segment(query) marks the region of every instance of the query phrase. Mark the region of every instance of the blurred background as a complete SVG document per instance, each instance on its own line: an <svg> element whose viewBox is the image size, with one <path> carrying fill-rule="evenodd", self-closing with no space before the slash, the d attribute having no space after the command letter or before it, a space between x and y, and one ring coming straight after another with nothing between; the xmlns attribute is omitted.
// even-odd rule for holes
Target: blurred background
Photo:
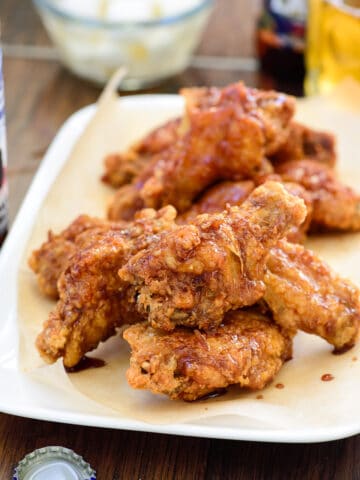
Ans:
<svg viewBox="0 0 360 480"><path fill-rule="evenodd" d="M267 81L271 87L271 79L263 80L256 71L256 66L250 62L236 62L237 57L248 59L254 59L256 52L255 37L256 23L261 13L263 4L261 0L217 0L206 27L199 46L195 52L196 58L192 62L194 67L190 66L185 75L180 76L167 83L166 88L171 91L176 90L178 86L208 83L219 84L228 83L239 78L239 69L245 81L258 85ZM67 74L58 62L46 63L52 56L52 44L33 5L31 0L2 0L0 4L1 36L4 51L5 63L28 57L39 59L39 63L33 66L32 77L27 80L37 82L39 76L43 79L46 70L47 81L59 79L68 81ZM206 59L202 62L204 56L227 58L229 62L216 66L217 59ZM22 50L20 46L29 47L39 47L35 49L28 48ZM80 83L85 88L84 83Z"/></svg>

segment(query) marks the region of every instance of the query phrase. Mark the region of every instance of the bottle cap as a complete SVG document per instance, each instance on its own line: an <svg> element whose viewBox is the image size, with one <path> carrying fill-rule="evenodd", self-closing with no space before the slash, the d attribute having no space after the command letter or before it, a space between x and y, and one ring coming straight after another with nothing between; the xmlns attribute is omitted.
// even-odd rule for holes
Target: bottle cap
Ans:
<svg viewBox="0 0 360 480"><path fill-rule="evenodd" d="M13 476L13 480L47 480L51 479L62 480L96 480L96 473L84 459L71 450L60 446L48 446L34 451L27 455L21 460L16 468Z"/></svg>

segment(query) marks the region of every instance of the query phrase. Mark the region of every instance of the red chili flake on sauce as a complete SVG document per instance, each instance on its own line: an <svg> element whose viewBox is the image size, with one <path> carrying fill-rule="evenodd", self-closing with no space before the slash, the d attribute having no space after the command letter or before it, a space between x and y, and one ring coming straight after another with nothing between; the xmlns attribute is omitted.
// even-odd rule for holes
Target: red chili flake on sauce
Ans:
<svg viewBox="0 0 360 480"><path fill-rule="evenodd" d="M328 373L322 375L321 380L325 382L331 381L335 378L334 377L332 374Z"/></svg>
<svg viewBox="0 0 360 480"><path fill-rule="evenodd" d="M284 384L280 383L278 383L274 386L279 389L283 389L285 387Z"/></svg>
<svg viewBox="0 0 360 480"><path fill-rule="evenodd" d="M256 398L257 399L263 399L264 398L263 395L259 394L261 395L257 395Z"/></svg>

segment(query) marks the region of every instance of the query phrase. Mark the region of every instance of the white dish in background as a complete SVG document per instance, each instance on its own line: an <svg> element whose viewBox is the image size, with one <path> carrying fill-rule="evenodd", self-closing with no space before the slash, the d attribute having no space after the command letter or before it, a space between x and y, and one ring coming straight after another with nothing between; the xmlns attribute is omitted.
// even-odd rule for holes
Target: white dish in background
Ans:
<svg viewBox="0 0 360 480"><path fill-rule="evenodd" d="M0 255L0 303L2 312L0 322L0 411L7 413L43 420L92 426L203 437L245 440L280 442L312 442L327 441L346 437L360 432L360 418L355 414L353 420L340 425L312 428L307 425L274 428L261 422L250 424L246 416L234 423L231 415L216 416L194 422L156 425L134 420L96 403L55 379L52 387L36 380L36 376L29 376L19 371L17 364L17 348L18 340L16 302L18 266L39 208L77 139L95 111L95 106L89 106L77 112L66 121L49 148L28 192ZM129 97L121 100L126 107L138 111L151 108L155 111L164 109L164 98L169 105L169 111L179 109L180 102L178 96L153 96ZM53 365L55 370L59 365Z"/></svg>
<svg viewBox="0 0 360 480"><path fill-rule="evenodd" d="M103 85L120 66L127 67L128 74L121 85L122 89L138 89L158 83L163 79L181 72L189 63L192 54L199 42L212 8L212 0L191 0L176 2L172 0L150 2L152 1L110 2L99 1L91 2L69 2L58 0L33 0L48 33L58 51L60 58L67 67L79 76ZM151 16L151 4L155 10ZM128 3L134 4L130 11ZM118 4L121 9L112 9Z"/></svg>

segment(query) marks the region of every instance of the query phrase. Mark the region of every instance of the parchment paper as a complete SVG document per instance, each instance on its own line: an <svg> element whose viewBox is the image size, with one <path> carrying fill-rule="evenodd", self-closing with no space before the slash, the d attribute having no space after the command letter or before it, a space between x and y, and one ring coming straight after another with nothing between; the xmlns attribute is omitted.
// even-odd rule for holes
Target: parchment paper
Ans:
<svg viewBox="0 0 360 480"><path fill-rule="evenodd" d="M29 377L48 386L63 385L64 396L69 389L77 390L79 403L85 394L105 409L116 412L123 417L159 424L195 421L210 424L221 415L221 425L237 425L249 428L280 428L342 426L360 415L360 346L340 356L331 355L331 347L321 339L301 333L295 338L294 359L286 363L274 382L263 391L254 393L244 392L234 386L225 396L191 404L171 401L166 398L130 388L124 378L129 359L129 347L118 335L99 347L92 355L105 359L107 366L67 375L59 362L54 366L45 366L34 348L34 340L54 303L45 298L38 292L34 276L27 266L27 259L31 251L43 242L49 229L59 231L81 212L104 217L107 202L114 192L99 181L102 170L102 158L107 153L122 149L151 128L180 113L166 106L166 102L154 104L154 108L142 110L125 108L116 95L110 92L103 98L95 115L72 152L41 208L22 259L18 282L19 366ZM360 188L360 86L353 83L346 83L330 96L299 100L297 118L312 127L327 129L336 133L338 140L339 166L340 176L350 184ZM312 238L308 244L338 271L360 285L360 234L342 234ZM330 373L336 378L329 382L320 381L324 373ZM277 383L283 383L284 389L275 388ZM260 392L263 399L256 398Z"/></svg>

